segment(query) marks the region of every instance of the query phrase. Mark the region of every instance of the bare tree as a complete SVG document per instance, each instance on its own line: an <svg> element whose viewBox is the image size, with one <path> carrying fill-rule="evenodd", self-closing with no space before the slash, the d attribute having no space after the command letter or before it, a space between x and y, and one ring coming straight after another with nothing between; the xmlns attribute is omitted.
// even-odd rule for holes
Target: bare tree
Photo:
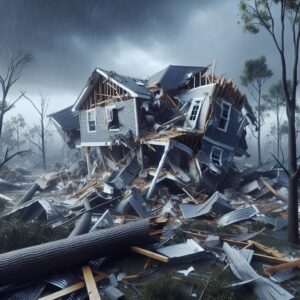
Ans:
<svg viewBox="0 0 300 300"><path fill-rule="evenodd" d="M257 138L258 156L258 164L260 165L262 164L261 147L261 128L263 124L262 121L262 114L263 110L262 103L262 90L265 83L273 74L271 70L267 66L265 55L257 59L250 59L245 61L243 71L241 77L241 81L243 85L247 87L250 93L257 104L256 109L258 116L258 134Z"/></svg>
<svg viewBox="0 0 300 300"><path fill-rule="evenodd" d="M300 0L241 0L240 5L241 19L243 23L245 31L257 34L262 27L269 34L279 55L281 67L281 78L283 94L286 107L286 111L288 126L288 170L285 170L289 179L288 189L289 193L288 206L288 240L292 243L299 243L298 218L298 198L297 185L300 174L300 170L297 166L296 128L295 124L296 120L296 91L298 80L299 45L300 39ZM293 51L292 64L290 69L287 64L286 41L287 35L287 29L290 30L292 37L292 44L287 47ZM289 91L288 84L288 77L291 77L291 91ZM279 13L279 18L275 12L276 8Z"/></svg>
<svg viewBox="0 0 300 300"><path fill-rule="evenodd" d="M271 134L275 135L276 137L277 158L280 158L281 142L282 135L288 133L284 131L284 127L282 123L282 115L283 111L282 111L285 106L284 96L283 94L281 81L280 81L270 86L268 95L264 95L264 102L266 106L266 110L271 111L275 113L276 121L275 126L271 126ZM289 91L291 91L291 83L289 80L288 83Z"/></svg>
<svg viewBox="0 0 300 300"><path fill-rule="evenodd" d="M46 171L46 137L48 133L48 128L49 122L47 125L46 122L46 117L49 101L46 95L43 95L41 92L40 97L40 101L39 105L36 105L30 98L25 95L24 96L32 105L36 111L39 115L39 125L34 127L34 131L36 132L39 139L38 143L31 139L30 140L31 143L36 146L41 154L42 158L42 162L44 171Z"/></svg>
<svg viewBox="0 0 300 300"><path fill-rule="evenodd" d="M17 102L21 99L25 92L22 92L15 100L11 101L8 100L8 95L11 88L19 79L21 75L23 68L31 59L31 54L25 54L19 53L11 58L7 70L5 74L0 74L0 85L2 94L0 99L0 136L1 138L4 117L5 113L12 109Z"/></svg>
<svg viewBox="0 0 300 300"><path fill-rule="evenodd" d="M7 146L5 153L4 152L4 157L0 159L0 169L13 158L18 155L22 155L29 152L29 150L21 150L16 152L12 154L9 154L9 149Z"/></svg>

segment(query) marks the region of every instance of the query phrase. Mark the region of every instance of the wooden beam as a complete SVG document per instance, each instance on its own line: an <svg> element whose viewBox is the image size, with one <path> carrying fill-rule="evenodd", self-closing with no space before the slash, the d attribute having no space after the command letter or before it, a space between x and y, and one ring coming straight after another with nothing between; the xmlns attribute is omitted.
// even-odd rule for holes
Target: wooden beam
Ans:
<svg viewBox="0 0 300 300"><path fill-rule="evenodd" d="M66 288L59 291L43 297L39 298L39 300L54 300L62 297L67 295L71 293L79 290L85 287L85 283L86 282L82 281L80 282L79 282ZM101 272L100 274L96 275L94 279L96 283L107 278L109 276L105 273L103 273Z"/></svg>
<svg viewBox="0 0 300 300"><path fill-rule="evenodd" d="M159 254L142 248L134 246L133 246L129 249L134 252L145 256L162 262L167 263L169 262L169 258L165 256Z"/></svg>
<svg viewBox="0 0 300 300"><path fill-rule="evenodd" d="M90 300L101 300L96 284L94 277L91 270L90 266L86 265L87 266L82 267L82 269L86 286Z"/></svg>
<svg viewBox="0 0 300 300"><path fill-rule="evenodd" d="M299 267L300 265L300 258L297 259L289 262L287 262L283 263L276 266L272 266L265 269L265 273L269 275L273 275L272 274L285 269Z"/></svg>

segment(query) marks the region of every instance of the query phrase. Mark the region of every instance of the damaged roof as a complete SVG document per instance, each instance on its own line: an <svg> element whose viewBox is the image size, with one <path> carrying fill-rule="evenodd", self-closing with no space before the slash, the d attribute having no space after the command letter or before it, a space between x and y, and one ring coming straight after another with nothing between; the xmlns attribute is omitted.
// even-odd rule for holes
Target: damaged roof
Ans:
<svg viewBox="0 0 300 300"><path fill-rule="evenodd" d="M132 92L133 92L139 97L144 96L149 98L151 94L145 84L144 80L137 78L123 75L119 74L114 71L107 71L103 69L97 68L96 71L102 75L104 73L106 77L114 80L125 87L124 89L127 89L126 88Z"/></svg>
<svg viewBox="0 0 300 300"><path fill-rule="evenodd" d="M111 80L111 81L119 86L129 93L130 93L132 97L138 97L146 99L150 99L151 94L148 89L144 84L144 82L140 79L128 76L121 75L113 71L108 71L100 68L96 68L93 72L89 79L87 83L80 94L72 108L72 111L76 111L79 110L80 106L85 100L86 98L97 83L99 78L101 75L107 79Z"/></svg>
<svg viewBox="0 0 300 300"><path fill-rule="evenodd" d="M79 115L76 113L72 112L72 106L70 106L68 107L55 113L49 115L49 117L50 117L56 121L56 123L58 123L62 130L66 131L76 129L80 130Z"/></svg>
<svg viewBox="0 0 300 300"><path fill-rule="evenodd" d="M193 74L201 72L204 73L207 69L207 67L193 66L183 66L169 65L168 67L156 73L149 77L148 82L148 86L154 86L152 85L160 84L162 88L166 91L171 90L178 87L183 85Z"/></svg>

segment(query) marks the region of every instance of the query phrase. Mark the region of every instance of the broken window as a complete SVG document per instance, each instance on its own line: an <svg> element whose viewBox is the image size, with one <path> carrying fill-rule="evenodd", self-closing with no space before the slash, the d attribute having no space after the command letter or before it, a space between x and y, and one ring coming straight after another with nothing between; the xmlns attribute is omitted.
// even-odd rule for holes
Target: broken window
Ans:
<svg viewBox="0 0 300 300"><path fill-rule="evenodd" d="M218 166L222 166L222 158L223 150L220 148L213 146L211 151L210 158L211 162L215 165Z"/></svg>
<svg viewBox="0 0 300 300"><path fill-rule="evenodd" d="M94 108L93 110L89 110L87 111L88 127L88 131L91 132L95 132L96 130L96 112Z"/></svg>
<svg viewBox="0 0 300 300"><path fill-rule="evenodd" d="M220 117L218 125L218 129L219 129L226 132L227 131L230 115L231 108L231 104L227 102L223 101L222 102L222 108Z"/></svg>
<svg viewBox="0 0 300 300"><path fill-rule="evenodd" d="M116 107L114 106L110 106L112 107L106 107L106 121L107 129L110 130L119 130L120 124L119 125L118 111Z"/></svg>

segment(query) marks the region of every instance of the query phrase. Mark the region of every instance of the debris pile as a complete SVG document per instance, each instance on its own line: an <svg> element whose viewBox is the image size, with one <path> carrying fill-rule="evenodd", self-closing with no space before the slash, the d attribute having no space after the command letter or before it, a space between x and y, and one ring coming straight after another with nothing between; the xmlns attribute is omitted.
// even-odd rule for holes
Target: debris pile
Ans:
<svg viewBox="0 0 300 300"><path fill-rule="evenodd" d="M55 228L72 224L69 236L64 239L0 254L0 292L5 299L87 299L101 299L141 298L144 284L150 276L160 278L166 271L171 280L183 282L187 296L203 299L208 292L213 268L218 279L225 274L234 275L223 288L227 290L250 288L258 299L293 299L297 291L280 286L281 280L294 278L300 265L297 250L290 254L284 249L280 252L261 243L261 239L279 238L287 224L285 191L287 182L281 167L265 165L261 170L238 166L234 158L247 155L246 126L256 127L254 114L246 99L232 81L217 77L206 68L170 66L146 80L142 80L99 69L95 70L73 107L65 109L51 116L60 132L70 146L80 148L85 156L85 163L79 163L55 173L47 174L35 180L24 194L14 201L14 207L2 212L0 218L20 218L25 222L43 221ZM265 266L265 272L257 267L257 260L276 266Z"/></svg>

